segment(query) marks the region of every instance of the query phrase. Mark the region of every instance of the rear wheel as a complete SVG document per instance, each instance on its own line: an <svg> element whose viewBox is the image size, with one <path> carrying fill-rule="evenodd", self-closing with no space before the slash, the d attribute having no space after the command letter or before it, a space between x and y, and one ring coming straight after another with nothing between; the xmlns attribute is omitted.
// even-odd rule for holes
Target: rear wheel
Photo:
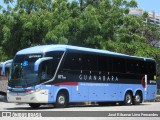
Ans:
<svg viewBox="0 0 160 120"><path fill-rule="evenodd" d="M133 99L133 104L135 105L139 105L141 103L142 99L142 95L140 93L136 93Z"/></svg>
<svg viewBox="0 0 160 120"><path fill-rule="evenodd" d="M68 102L69 102L67 94L63 92L60 92L57 96L55 106L57 108L64 108L68 106Z"/></svg>
<svg viewBox="0 0 160 120"><path fill-rule="evenodd" d="M36 103L29 103L29 105L31 108L36 109L40 107L40 104Z"/></svg>
<svg viewBox="0 0 160 120"><path fill-rule="evenodd" d="M125 95L124 101L124 105L131 105L132 103L132 94L129 92L128 91Z"/></svg>

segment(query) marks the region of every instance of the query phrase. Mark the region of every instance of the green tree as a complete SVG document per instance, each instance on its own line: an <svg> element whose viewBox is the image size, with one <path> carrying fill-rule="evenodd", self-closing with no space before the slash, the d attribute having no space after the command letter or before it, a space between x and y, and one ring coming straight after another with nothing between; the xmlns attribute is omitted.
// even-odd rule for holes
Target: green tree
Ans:
<svg viewBox="0 0 160 120"><path fill-rule="evenodd" d="M39 11L41 9L51 10L52 6L51 7L52 0L17 0L17 3L14 9L18 11L23 9L25 12L29 14L33 11Z"/></svg>
<svg viewBox="0 0 160 120"><path fill-rule="evenodd" d="M129 15L129 8L137 7L137 3L133 0L127 1L129 0L75 0L71 2L67 0L17 0L16 4L15 2L14 0L3 0L7 4L7 8L3 8L3 6L0 6L1 13L0 14L0 56L2 56L0 60L3 60L12 58L18 50L28 47L37 45L48 44L68 44L109 50L126 54L147 57L151 57L156 59L159 64L160 62L160 58L158 45L160 40L160 27L154 24L143 22L147 19L148 15L146 12L141 16L135 16ZM15 4L14 6L11 4Z"/></svg>

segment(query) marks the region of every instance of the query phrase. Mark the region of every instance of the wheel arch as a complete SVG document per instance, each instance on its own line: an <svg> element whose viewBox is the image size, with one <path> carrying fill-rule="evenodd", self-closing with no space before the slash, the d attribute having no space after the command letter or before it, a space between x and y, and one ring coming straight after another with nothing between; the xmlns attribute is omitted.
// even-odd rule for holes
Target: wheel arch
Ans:
<svg viewBox="0 0 160 120"><path fill-rule="evenodd" d="M70 97L69 90L66 88L62 88L58 89L55 95L55 99L56 99L58 94L62 92L66 94L68 99L68 103L70 101Z"/></svg>
<svg viewBox="0 0 160 120"><path fill-rule="evenodd" d="M127 105L131 105L132 104L133 94L133 90L131 89L129 89L124 92L124 96L122 104Z"/></svg>

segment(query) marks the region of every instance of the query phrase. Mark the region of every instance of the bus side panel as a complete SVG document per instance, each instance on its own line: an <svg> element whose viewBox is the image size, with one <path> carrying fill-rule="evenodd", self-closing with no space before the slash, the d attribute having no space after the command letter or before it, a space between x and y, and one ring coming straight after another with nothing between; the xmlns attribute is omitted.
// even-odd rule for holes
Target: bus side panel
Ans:
<svg viewBox="0 0 160 120"><path fill-rule="evenodd" d="M69 102L84 102L88 101L89 98L87 97L89 96L88 93L88 86L75 86L61 85L57 86L51 85L42 85L42 89L48 90L48 103L54 103L56 102L56 98L58 94L59 91L63 89L63 90L67 90L69 94Z"/></svg>
<svg viewBox="0 0 160 120"><path fill-rule="evenodd" d="M48 99L48 103L51 103L55 101L54 98L54 89L53 85L41 85L41 89L44 89L48 91L48 93L42 93L45 94L49 94L47 95Z"/></svg>
<svg viewBox="0 0 160 120"><path fill-rule="evenodd" d="M105 101L119 101L120 99L120 95L121 97L119 89L119 84L115 84L109 83L111 84L106 84L105 88L105 92L104 97L105 95Z"/></svg>
<svg viewBox="0 0 160 120"><path fill-rule="evenodd" d="M136 84L138 85L128 84L110 84L86 83L80 83L76 86L57 86L49 85L43 86L43 89L47 89L48 91L48 103L51 103L56 102L56 98L58 93L61 89L64 89L68 91L69 93L69 98L70 102L80 102L97 101L123 101L124 99L124 97L127 91L131 90L134 96L137 90L141 90L143 95L144 100L151 100L155 99L156 95L155 90L156 92L156 85L148 85L146 95L145 94L145 90L141 87L143 86Z"/></svg>
<svg viewBox="0 0 160 120"><path fill-rule="evenodd" d="M144 98L146 98L143 100L152 100L156 99L156 97L157 85L147 85L147 90L146 94Z"/></svg>
<svg viewBox="0 0 160 120"><path fill-rule="evenodd" d="M79 86L72 86L72 90L70 103L71 102L85 102L89 100L89 87L84 84L86 83L81 84L83 85L79 84L77 85Z"/></svg>
<svg viewBox="0 0 160 120"><path fill-rule="evenodd" d="M51 103L55 103L56 101L57 96L60 91L62 90L66 90L68 92L69 96L69 101L71 98L71 96L72 86L61 85L57 86L52 85L51 89L49 91L49 97L48 95L49 99L48 98L49 101L47 102Z"/></svg>
<svg viewBox="0 0 160 120"><path fill-rule="evenodd" d="M95 83L94 82L92 86L92 83L89 87L88 85L89 89L89 101L104 101L105 97L104 96L105 94L104 89L104 85L106 84Z"/></svg>

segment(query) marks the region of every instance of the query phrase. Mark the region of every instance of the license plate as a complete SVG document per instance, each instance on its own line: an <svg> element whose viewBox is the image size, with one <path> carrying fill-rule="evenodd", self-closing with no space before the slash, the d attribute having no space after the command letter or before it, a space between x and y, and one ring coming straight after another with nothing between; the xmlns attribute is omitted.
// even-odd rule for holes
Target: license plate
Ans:
<svg viewBox="0 0 160 120"><path fill-rule="evenodd" d="M16 100L21 100L21 97L16 97Z"/></svg>

